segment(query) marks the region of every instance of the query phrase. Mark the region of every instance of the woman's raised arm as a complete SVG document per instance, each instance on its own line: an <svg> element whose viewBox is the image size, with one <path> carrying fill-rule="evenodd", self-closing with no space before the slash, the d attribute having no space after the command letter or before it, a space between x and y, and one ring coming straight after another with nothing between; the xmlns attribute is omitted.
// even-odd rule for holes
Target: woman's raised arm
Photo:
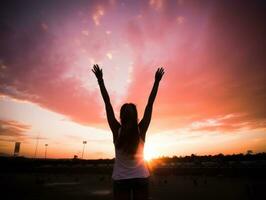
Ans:
<svg viewBox="0 0 266 200"><path fill-rule="evenodd" d="M144 139L145 141L145 136L151 120L153 104L155 100L157 93L159 85L160 82L162 77L164 74L164 69L162 68L158 68L155 75L155 78L152 90L149 97L148 102L145 109L144 115L142 119L139 124L139 127L141 131L143 141Z"/></svg>
<svg viewBox="0 0 266 200"><path fill-rule="evenodd" d="M97 64L95 66L94 64L92 71L95 75L98 81L99 86L100 88L101 94L103 98L105 105L106 112L107 116L108 123L114 135L114 138L117 133L120 126L121 126L119 122L116 120L112 106L110 100L109 96L104 84L102 68L101 70Z"/></svg>

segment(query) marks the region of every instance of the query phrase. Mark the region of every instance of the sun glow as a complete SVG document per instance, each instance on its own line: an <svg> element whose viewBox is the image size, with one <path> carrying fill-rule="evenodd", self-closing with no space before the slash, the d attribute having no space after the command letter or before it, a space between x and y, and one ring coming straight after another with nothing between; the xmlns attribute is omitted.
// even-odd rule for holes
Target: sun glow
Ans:
<svg viewBox="0 0 266 200"><path fill-rule="evenodd" d="M144 151L144 159L147 161L153 160L152 159L157 157L159 156L157 151L154 149L157 149L153 146L149 144L146 144Z"/></svg>

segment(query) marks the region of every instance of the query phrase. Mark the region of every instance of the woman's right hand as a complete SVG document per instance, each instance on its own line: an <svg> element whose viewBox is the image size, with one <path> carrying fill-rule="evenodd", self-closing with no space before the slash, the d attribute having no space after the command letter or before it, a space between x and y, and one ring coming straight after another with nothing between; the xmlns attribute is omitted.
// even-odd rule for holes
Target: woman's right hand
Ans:
<svg viewBox="0 0 266 200"><path fill-rule="evenodd" d="M102 69L99 68L98 64L95 64L93 67L92 71L95 75L98 80L102 80L103 78L103 74Z"/></svg>
<svg viewBox="0 0 266 200"><path fill-rule="evenodd" d="M163 75L164 75L164 68L160 67L162 68L158 68L155 74L155 81L160 81L161 80Z"/></svg>

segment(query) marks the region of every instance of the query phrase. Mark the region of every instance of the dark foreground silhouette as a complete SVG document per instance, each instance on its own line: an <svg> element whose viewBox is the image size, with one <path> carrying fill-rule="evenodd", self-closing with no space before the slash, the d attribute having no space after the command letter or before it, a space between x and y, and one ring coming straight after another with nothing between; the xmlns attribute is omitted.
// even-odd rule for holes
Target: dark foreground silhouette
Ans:
<svg viewBox="0 0 266 200"><path fill-rule="evenodd" d="M97 79L102 97L104 101L107 119L110 128L113 136L113 142L115 149L115 159L112 176L113 196L114 200L149 200L149 195L150 173L144 158L144 148L146 135L152 116L153 105L156 97L160 82L164 74L164 68L158 68L155 74L153 86L142 118L139 123L137 109L135 104L131 103L127 103L123 104L120 110L120 122L116 119L110 99L104 82L102 69L96 64L93 67L92 71L95 75Z"/></svg>
<svg viewBox="0 0 266 200"><path fill-rule="evenodd" d="M245 155L241 154L224 156L222 154L214 156L198 156L194 155L183 157L161 158L153 161L150 188L150 198L154 200L174 199L199 200L197 199L210 200L214 199L221 200L261 200L266 198L266 153L251 155ZM112 199L112 183L111 176L113 163L113 159L86 160L72 159L39 159L0 157L0 184L1 189L9 199L26 199L31 200L35 199L46 200L44 199L55 200L61 199L68 200L81 200L85 199L96 200L108 200Z"/></svg>

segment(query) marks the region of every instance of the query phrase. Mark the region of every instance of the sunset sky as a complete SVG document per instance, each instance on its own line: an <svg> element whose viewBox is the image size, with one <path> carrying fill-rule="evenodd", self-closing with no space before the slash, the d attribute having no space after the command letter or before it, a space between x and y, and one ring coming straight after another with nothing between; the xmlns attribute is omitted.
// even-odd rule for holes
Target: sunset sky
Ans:
<svg viewBox="0 0 266 200"><path fill-rule="evenodd" d="M106 120L104 106L95 77L90 70L97 62L103 69L105 83L118 120L120 106L126 102L136 103L138 109L139 119L141 119L153 83L155 70L159 67L164 67L165 71L153 109L153 117L147 134L145 152L147 157L189 155L193 153L198 155L244 153L248 150L255 152L266 152L266 28L265 24L266 14L266 3L262 1L222 1L150 0L55 1L51 0L41 1L1 1L0 6L0 155L13 155L15 141L21 142L20 156L34 157L37 136L39 138L37 157L44 157L45 144L48 144L47 157L52 158L71 158L75 155L81 157L84 139L87 141L84 158L91 159L115 157L111 133Z"/></svg>

